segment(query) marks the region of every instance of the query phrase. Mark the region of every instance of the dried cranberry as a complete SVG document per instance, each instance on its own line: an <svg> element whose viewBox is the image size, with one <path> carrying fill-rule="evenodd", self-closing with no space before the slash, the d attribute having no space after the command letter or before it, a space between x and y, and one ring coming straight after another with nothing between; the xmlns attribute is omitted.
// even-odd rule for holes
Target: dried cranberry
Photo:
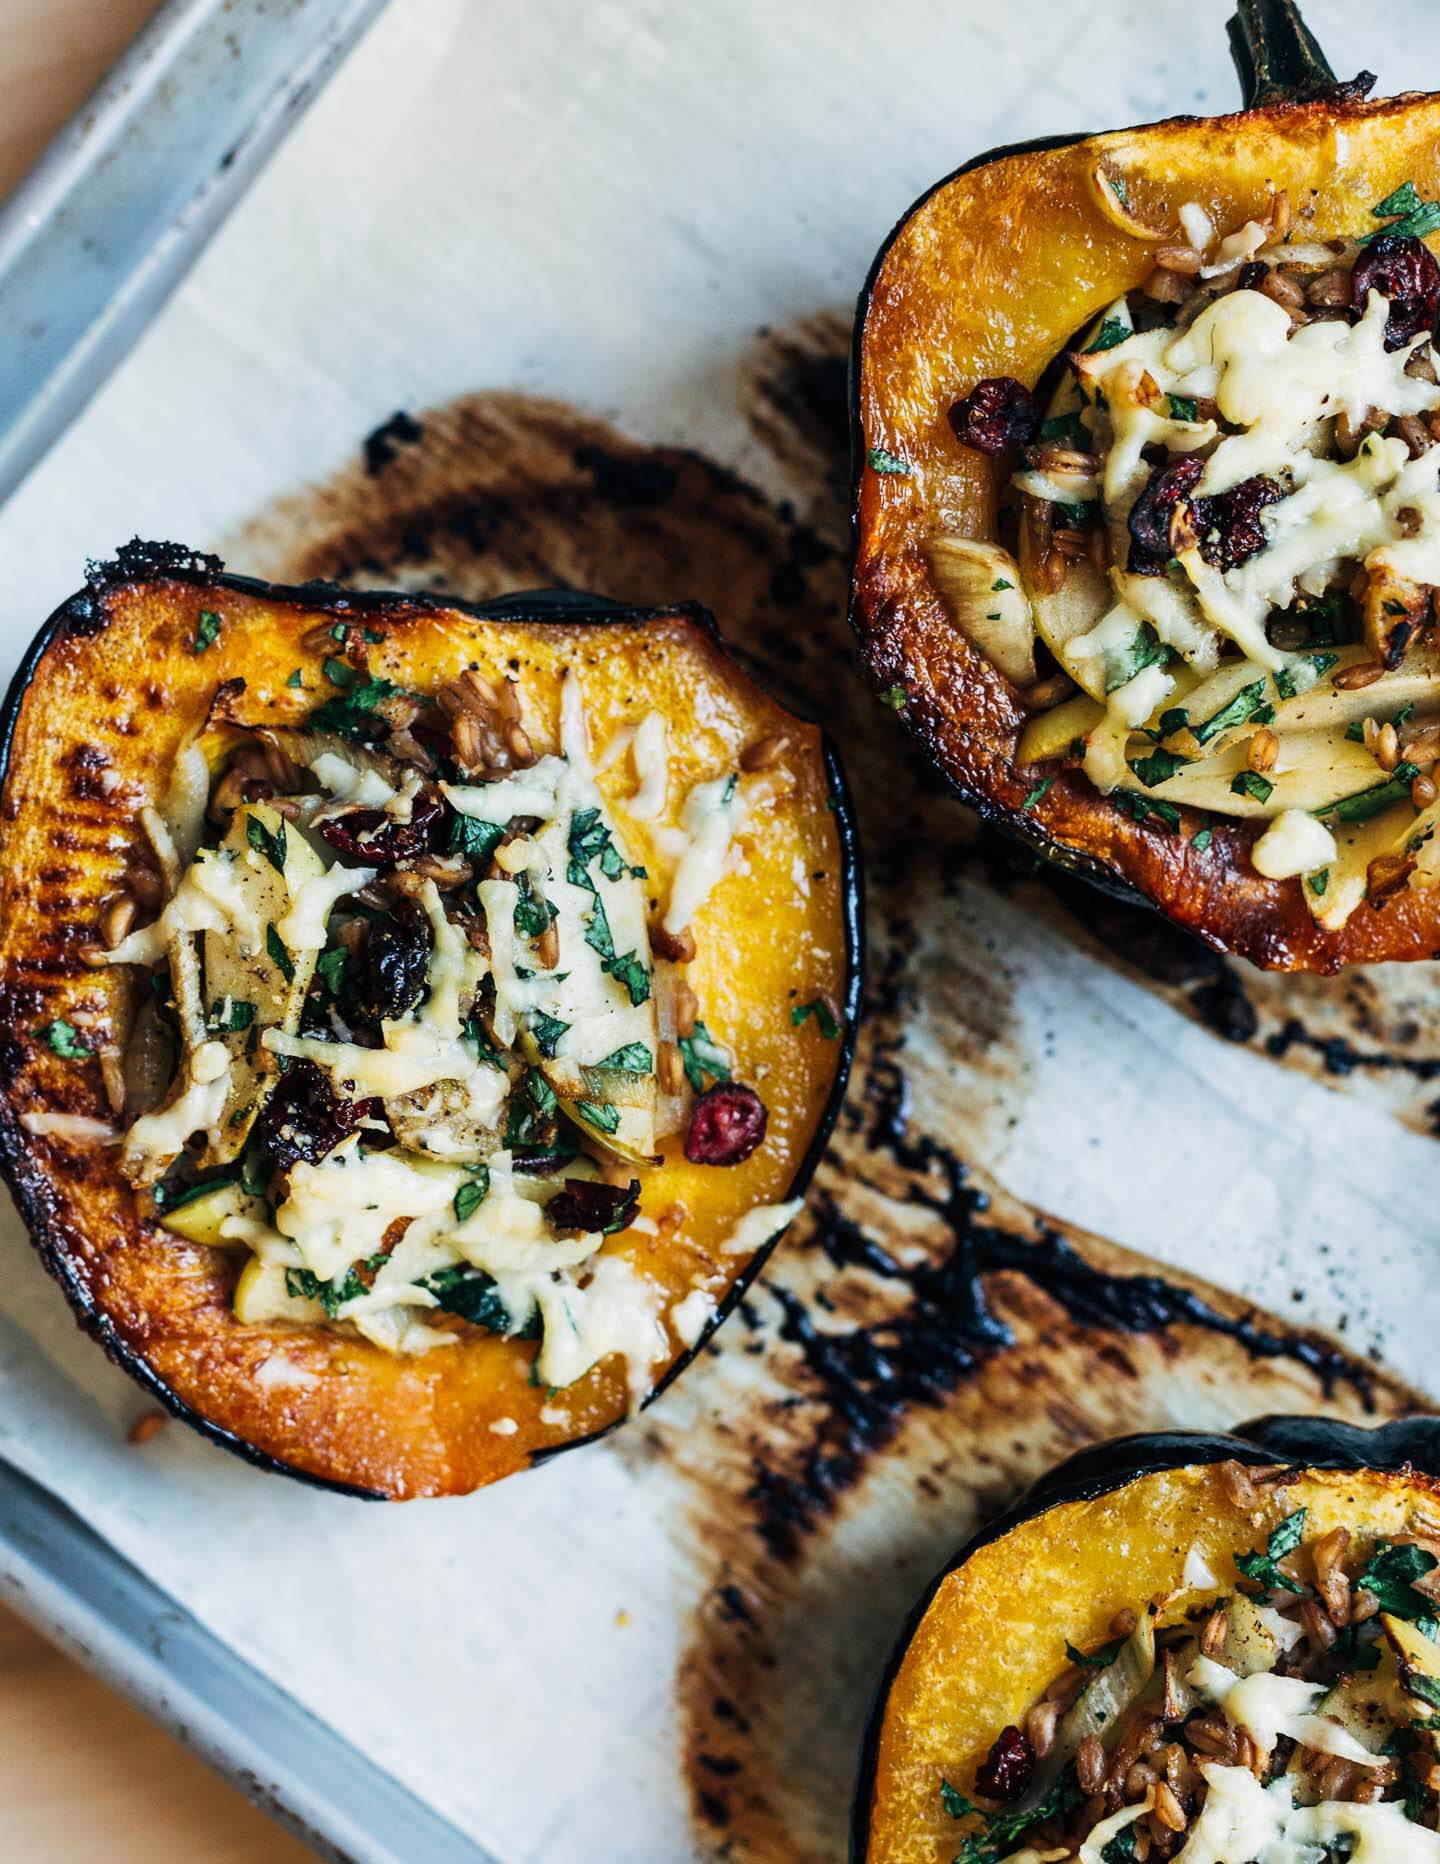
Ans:
<svg viewBox="0 0 1440 1864"><path fill-rule="evenodd" d="M970 393L951 407L949 417L954 432L963 445L991 455L997 455L1032 438L1040 424L1040 412L1032 395L1019 381L1009 377L982 379Z"/></svg>
<svg viewBox="0 0 1440 1864"><path fill-rule="evenodd" d="M1352 274L1352 304L1363 313L1370 291L1377 291L1387 298L1390 306L1384 340L1387 351L1400 348L1425 330L1433 330L1440 315L1440 264L1419 238L1386 234L1375 240L1358 258Z"/></svg>
<svg viewBox="0 0 1440 1864"><path fill-rule="evenodd" d="M1218 496L1189 499L1204 469L1204 462L1187 456L1157 470L1133 506L1128 520L1132 543L1128 566L1131 574L1160 574L1173 554L1169 533L1172 510L1185 499L1190 501L1201 557L1213 566L1226 571L1252 558L1267 543L1259 512L1285 495L1278 482L1263 476L1252 477Z"/></svg>
<svg viewBox="0 0 1440 1864"><path fill-rule="evenodd" d="M1021 1797L1029 1785L1036 1763L1036 1753L1031 1741L1019 1727L1011 1725L1004 1728L992 1746L986 1761L977 1769L976 1788L984 1797L1004 1801L1012 1801Z"/></svg>
<svg viewBox="0 0 1440 1864"><path fill-rule="evenodd" d="M717 1083L697 1097L692 1108L685 1144L685 1157L692 1163L722 1166L736 1165L752 1154L764 1139L768 1116L766 1107L755 1089L737 1082Z"/></svg>
<svg viewBox="0 0 1440 1864"><path fill-rule="evenodd" d="M1285 495L1277 481L1257 475L1220 494L1195 501L1195 526L1202 558L1222 571L1231 569L1247 561L1263 548L1267 542L1259 513Z"/></svg>
<svg viewBox="0 0 1440 1864"><path fill-rule="evenodd" d="M360 1108L337 1092L328 1073L311 1060L296 1060L280 1078L257 1119L256 1131L264 1157L274 1169L286 1170L300 1159L315 1164L329 1153L357 1124Z"/></svg>
<svg viewBox="0 0 1440 1864"><path fill-rule="evenodd" d="M1192 492L1204 469L1204 462L1194 457L1183 457L1157 469L1131 508L1128 521L1132 544L1128 568L1134 574L1159 574L1173 554L1168 534L1172 510Z"/></svg>
<svg viewBox="0 0 1440 1864"><path fill-rule="evenodd" d="M559 1230L587 1233L609 1233L627 1227L639 1212L639 1180L631 1180L628 1186L619 1187L601 1182L567 1178L563 1190L546 1203L546 1215L552 1227Z"/></svg>
<svg viewBox="0 0 1440 1864"><path fill-rule="evenodd" d="M372 923L362 949L360 975L356 983L358 1020L377 1028L381 1020L394 1020L406 1014L420 999L426 984L430 946L428 922L409 900L398 902L386 915Z"/></svg>
<svg viewBox="0 0 1440 1864"><path fill-rule="evenodd" d="M1239 268L1236 284L1238 289L1247 290L1258 290L1269 273L1269 267L1262 261L1248 261Z"/></svg>
<svg viewBox="0 0 1440 1864"><path fill-rule="evenodd" d="M440 798L422 793L414 798L410 822L400 822L379 808L359 807L321 820L317 825L320 836L339 852L372 867L385 868L428 851L434 844L435 834L445 810Z"/></svg>

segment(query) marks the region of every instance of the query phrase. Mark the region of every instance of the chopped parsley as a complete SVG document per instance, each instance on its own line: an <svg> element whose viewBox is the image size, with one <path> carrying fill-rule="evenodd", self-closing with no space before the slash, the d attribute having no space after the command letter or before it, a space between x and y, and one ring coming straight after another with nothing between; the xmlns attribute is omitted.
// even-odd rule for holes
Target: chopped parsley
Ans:
<svg viewBox="0 0 1440 1864"><path fill-rule="evenodd" d="M1318 897L1323 896L1328 888L1329 877L1329 868L1325 867L1317 870L1307 877L1307 883L1311 891Z"/></svg>
<svg viewBox="0 0 1440 1864"><path fill-rule="evenodd" d="M254 1022L257 1008L253 1002L228 998L212 1005L208 1027L212 1033L238 1032L249 1029Z"/></svg>
<svg viewBox="0 0 1440 1864"><path fill-rule="evenodd" d="M434 1271L417 1284L434 1295L441 1309L495 1333L525 1339L539 1339L542 1329L538 1309L533 1308L522 1326L515 1330L510 1310L501 1298L495 1280L483 1271L459 1264Z"/></svg>
<svg viewBox="0 0 1440 1864"><path fill-rule="evenodd" d="M1262 804L1268 801L1274 790L1274 784L1258 772L1246 769L1236 774L1230 785L1231 793L1246 796Z"/></svg>
<svg viewBox="0 0 1440 1864"><path fill-rule="evenodd" d="M462 1038L474 1044L482 1061L503 1070L505 1066L504 1060L490 1040L482 1022L477 1016L471 1015L462 1025Z"/></svg>
<svg viewBox="0 0 1440 1864"><path fill-rule="evenodd" d="M1085 1668L1100 1670L1108 1668L1115 1660L1127 1640L1123 1637L1117 1637L1102 1645L1093 1653L1084 1653L1067 1641L1065 1647L1067 1657L1073 1664Z"/></svg>
<svg viewBox="0 0 1440 1864"><path fill-rule="evenodd" d="M1101 1864L1131 1864L1136 1856L1136 1831L1133 1825L1126 1828L1106 1843L1101 1852Z"/></svg>
<svg viewBox="0 0 1440 1864"><path fill-rule="evenodd" d="M1027 812L1037 807L1053 786L1055 778L1047 778L1028 792L1021 805L1022 812Z"/></svg>
<svg viewBox="0 0 1440 1864"><path fill-rule="evenodd" d="M1265 692L1267 681L1263 678L1244 687L1225 705L1207 719L1192 727L1196 740L1203 745L1222 732L1253 720L1265 721L1261 716L1266 706Z"/></svg>
<svg viewBox="0 0 1440 1864"><path fill-rule="evenodd" d="M307 1268L286 1268L285 1273L286 1292L293 1298L317 1300L328 1318L334 1318L341 1306L370 1292L353 1265L341 1281L323 1281Z"/></svg>
<svg viewBox="0 0 1440 1864"><path fill-rule="evenodd" d="M1171 804L1131 790L1118 789L1111 795L1111 801L1125 813L1138 822L1143 822L1153 817L1165 823L1172 832L1178 832L1181 824L1180 810Z"/></svg>
<svg viewBox="0 0 1440 1864"><path fill-rule="evenodd" d="M580 1117L598 1130L608 1134L615 1134L620 1122L619 1109L608 1103L598 1103L586 1100L578 1100L575 1104L575 1110Z"/></svg>
<svg viewBox="0 0 1440 1864"><path fill-rule="evenodd" d="M1158 749L1152 754L1130 761L1129 768L1148 789L1166 781L1186 766L1189 760L1178 754L1164 749Z"/></svg>
<svg viewBox="0 0 1440 1864"><path fill-rule="evenodd" d="M598 892L593 892L593 904L587 917L587 925L583 941L599 954L603 961L613 959L615 950L607 913L602 899Z"/></svg>
<svg viewBox="0 0 1440 1864"><path fill-rule="evenodd" d="M1440 1678L1425 1675L1412 1669L1406 1676L1404 1686L1408 1693L1424 1701L1433 1707L1440 1708Z"/></svg>
<svg viewBox="0 0 1440 1864"><path fill-rule="evenodd" d="M357 680L357 672L349 663L331 656L326 656L322 662L322 670L330 683L342 689L349 689Z"/></svg>
<svg viewBox="0 0 1440 1864"><path fill-rule="evenodd" d="M287 688L298 689L303 688L302 670L297 666L287 677L286 684Z"/></svg>
<svg viewBox="0 0 1440 1864"><path fill-rule="evenodd" d="M525 870L519 877L517 888L517 899L514 911L514 924L516 932L533 939L542 936L556 919L556 909L535 887L529 872Z"/></svg>
<svg viewBox="0 0 1440 1864"><path fill-rule="evenodd" d="M554 1058L557 1043L570 1027L568 1023L537 1010L531 1016L530 1027L542 1057Z"/></svg>
<svg viewBox="0 0 1440 1864"><path fill-rule="evenodd" d="M1341 643L1345 635L1345 596L1339 591L1332 591L1322 596L1297 598L1293 606L1294 613L1308 625L1310 645L1329 646Z"/></svg>
<svg viewBox="0 0 1440 1864"><path fill-rule="evenodd" d="M1276 689L1283 699L1292 699L1313 687L1323 675L1337 664L1338 655L1321 653L1303 656L1280 669L1274 676Z"/></svg>
<svg viewBox="0 0 1440 1864"><path fill-rule="evenodd" d="M1423 1635L1435 1637L1436 1602L1415 1589L1413 1582L1433 1572L1437 1565L1436 1556L1414 1543L1396 1545L1380 1543L1368 1563L1354 1581L1355 1587L1369 1592L1376 1600L1381 1611L1417 1624Z"/></svg>
<svg viewBox="0 0 1440 1864"><path fill-rule="evenodd" d="M472 1215L489 1193L490 1179L488 1168L483 1165L470 1167L471 1175L456 1191L452 1203L455 1219L462 1224Z"/></svg>
<svg viewBox="0 0 1440 1864"><path fill-rule="evenodd" d="M1412 181L1408 179L1372 209L1372 216L1390 223L1360 236L1359 243L1365 245L1386 235L1423 239L1440 228L1440 203L1424 201Z"/></svg>
<svg viewBox="0 0 1440 1864"><path fill-rule="evenodd" d="M48 1045L57 1056L69 1060L83 1059L91 1054L92 1050L81 1038L74 1026L64 1018L57 1018L50 1023L45 1032Z"/></svg>
<svg viewBox="0 0 1440 1864"><path fill-rule="evenodd" d="M287 983L293 982L295 974L294 964L291 956L273 923L267 923L265 939L266 952Z"/></svg>
<svg viewBox="0 0 1440 1864"><path fill-rule="evenodd" d="M548 1129L558 1115L558 1100L553 1090L538 1069L529 1069L525 1075L520 1091L511 1100L505 1134L505 1145L510 1148L541 1143Z"/></svg>
<svg viewBox="0 0 1440 1864"><path fill-rule="evenodd" d="M1300 1545L1303 1535L1307 1510L1302 1508L1284 1518L1268 1537L1266 1552L1237 1552L1234 1557L1236 1567L1242 1575L1267 1591L1281 1589L1297 1594L1303 1594L1306 1588L1282 1570L1277 1562L1291 1553Z"/></svg>
<svg viewBox="0 0 1440 1864"><path fill-rule="evenodd" d="M1073 1761L1067 1765L1052 1787L1037 1804L1027 1810L1011 1809L986 1815L948 1782L942 1782L940 1794L944 1810L953 1820L979 1816L985 1823L975 1832L962 1838L954 1864L998 1864L1032 1828L1072 1810L1084 1797L1077 1783Z"/></svg>
<svg viewBox="0 0 1440 1864"><path fill-rule="evenodd" d="M1189 726L1189 710L1184 707L1171 707L1162 713L1159 722L1159 732L1162 738Z"/></svg>
<svg viewBox="0 0 1440 1864"><path fill-rule="evenodd" d="M1419 773L1419 766L1402 762L1396 766L1392 776L1386 781L1316 810L1317 815L1333 815L1343 822L1352 823L1367 821L1398 803L1409 799L1410 785Z"/></svg>
<svg viewBox="0 0 1440 1864"><path fill-rule="evenodd" d="M634 1042L617 1049L592 1066L598 1071L611 1071L642 1075L648 1075L654 1071L654 1061L651 1052L643 1043Z"/></svg>
<svg viewBox="0 0 1440 1864"><path fill-rule="evenodd" d="M1091 342L1087 345L1083 353L1092 354L1104 351L1114 347L1125 341L1133 332L1119 317L1107 316L1102 321L1099 328Z"/></svg>
<svg viewBox="0 0 1440 1864"><path fill-rule="evenodd" d="M616 881L628 873L637 878L646 878L645 869L629 867L618 851L597 808L576 811L571 819L568 838L568 848L571 859L566 875L570 883L594 891L594 884L586 871L591 863L598 858L602 876Z"/></svg>
<svg viewBox="0 0 1440 1864"><path fill-rule="evenodd" d="M1117 691L1149 666L1167 664L1171 652L1149 623L1143 623L1125 646L1106 650L1104 658L1106 693Z"/></svg>
<svg viewBox="0 0 1440 1864"><path fill-rule="evenodd" d="M869 449L868 456L868 463L872 470L883 475L909 475L911 471L910 462L883 448L877 446Z"/></svg>
<svg viewBox="0 0 1440 1864"><path fill-rule="evenodd" d="M678 1044L686 1078L693 1092L703 1092L706 1075L716 1081L727 1081L731 1078L727 1054L714 1041L703 1022L697 1020L690 1036L679 1039Z"/></svg>
<svg viewBox="0 0 1440 1864"><path fill-rule="evenodd" d="M1213 838L1213 829L1207 825L1196 832L1191 838L1191 846L1198 852L1204 853L1211 845Z"/></svg>
<svg viewBox="0 0 1440 1864"><path fill-rule="evenodd" d="M506 826L471 817L457 812L451 820L448 846L451 853L460 853L481 869L486 868L506 833Z"/></svg>
<svg viewBox="0 0 1440 1864"><path fill-rule="evenodd" d="M1123 177L1116 175L1107 175L1105 179L1111 191L1121 206L1128 209L1129 205L1128 187Z"/></svg>
<svg viewBox="0 0 1440 1864"><path fill-rule="evenodd" d="M162 1182L155 1185L152 1192L156 1209L167 1212L174 1211L197 1200L226 1185L236 1182L243 1168L238 1164L233 1164L198 1181L185 1186L172 1186ZM249 1184L241 1185L251 1195L263 1195L264 1186L254 1190Z"/></svg>
<svg viewBox="0 0 1440 1864"><path fill-rule="evenodd" d="M908 696L905 688L898 684L893 684L882 692L880 696L883 703L892 709L898 711L903 710L907 703Z"/></svg>
<svg viewBox="0 0 1440 1864"><path fill-rule="evenodd" d="M1077 451L1088 451L1091 441L1077 411L1045 419L1039 428L1038 437L1040 442L1061 442ZM1011 583L996 583L995 588L1011 588Z"/></svg>
<svg viewBox="0 0 1440 1864"><path fill-rule="evenodd" d="M992 592L999 592L1013 590L1015 585L1004 578L998 578L992 585Z"/></svg>
<svg viewBox="0 0 1440 1864"><path fill-rule="evenodd" d="M286 824L282 817L276 832L272 834L254 813L246 815L246 835L249 846L267 860L277 872L283 876L287 852Z"/></svg>
<svg viewBox="0 0 1440 1864"><path fill-rule="evenodd" d="M347 955L344 948L338 946L323 952L317 960L315 970L332 996L339 996L344 979Z"/></svg>
<svg viewBox="0 0 1440 1864"><path fill-rule="evenodd" d="M604 963L603 969L627 990L633 1008L647 1001L650 995L650 974L636 953L632 952L611 958Z"/></svg>
<svg viewBox="0 0 1440 1864"><path fill-rule="evenodd" d="M307 723L311 730L331 733L348 738L364 738L378 736L378 722L371 716L384 700L400 693L401 688L384 678L368 678L326 701L309 715ZM327 672L331 663L327 661Z"/></svg>
<svg viewBox="0 0 1440 1864"><path fill-rule="evenodd" d="M212 611L202 609L199 613L192 650L193 654L197 656L209 649L219 637L222 626L221 617Z"/></svg>
<svg viewBox="0 0 1440 1864"><path fill-rule="evenodd" d="M1167 398L1171 418L1178 422L1195 423L1198 417L1197 401L1192 398L1170 394Z"/></svg>
<svg viewBox="0 0 1440 1864"><path fill-rule="evenodd" d="M840 1026L825 1001L818 997L805 1003L792 1006L790 1017L792 1026L800 1027L813 1015L823 1037L828 1040L837 1039L840 1033Z"/></svg>

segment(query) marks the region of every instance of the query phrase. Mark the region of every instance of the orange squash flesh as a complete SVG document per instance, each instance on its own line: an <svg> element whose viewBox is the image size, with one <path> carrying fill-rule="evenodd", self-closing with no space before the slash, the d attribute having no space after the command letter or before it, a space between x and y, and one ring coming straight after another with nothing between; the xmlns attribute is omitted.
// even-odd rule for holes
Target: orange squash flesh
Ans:
<svg viewBox="0 0 1440 1864"><path fill-rule="evenodd" d="M1025 1714L1066 1666L1066 1641L1084 1650L1105 1641L1113 1615L1176 1588L1193 1550L1229 1592L1236 1586L1235 1552L1253 1546L1256 1528L1216 1469L1221 1457L1265 1461L1252 1442L1194 1437L1196 1462L1153 1469L1101 1492L1034 1505L1021 1503L1010 1523L963 1554L931 1589L902 1641L875 1710L856 1807L855 1864L941 1864L957 1851L956 1826L942 1804L942 1781L970 1797L979 1768L1002 1726L1023 1723ZM1267 1427L1293 1425L1318 1461L1342 1467L1300 1467L1286 1475L1285 1507L1307 1509L1307 1535L1345 1525L1360 1550L1381 1538L1433 1533L1440 1493L1436 1476L1382 1451L1386 1438L1405 1433L1407 1452L1423 1437L1430 1471L1440 1444L1433 1419L1368 1431L1309 1420L1268 1420L1254 1434L1264 1443ZM1184 1447L1184 1435L1132 1438L1087 1454L1093 1464L1144 1465L1149 1443ZM1382 1467L1365 1466L1368 1443Z"/></svg>
<svg viewBox="0 0 1440 1864"><path fill-rule="evenodd" d="M1268 214L1273 189L1286 189L1320 240L1375 227L1371 207L1408 179L1426 200L1440 196L1440 96L1413 94L1369 103L1340 97L1201 120L1187 118L989 158L941 184L909 213L881 254L862 302L856 349L857 551L852 610L866 668L877 687L902 689L905 721L934 763L980 811L1001 818L1048 854L1103 881L1133 889L1204 940L1269 968L1333 971L1348 963L1432 957L1440 951L1440 889L1403 891L1380 908L1362 905L1340 931L1326 931L1311 918L1298 881L1265 881L1249 863L1256 826L1214 820L1212 841L1198 852L1188 839L1206 818L1187 811L1183 835L1131 819L1070 770L1026 810L1024 801L1057 766L1023 769L1013 762L1024 717L1014 691L954 626L930 574L923 545L936 532L993 540L1002 464L958 445L947 418L950 406L983 378L1008 374L1033 387L1047 365L1097 313L1146 279L1156 250L1101 210L1093 177L1100 163L1123 180L1131 214L1143 225L1176 233L1180 204L1198 201L1222 231ZM909 472L876 472L865 464L875 448L909 465Z"/></svg>
<svg viewBox="0 0 1440 1864"><path fill-rule="evenodd" d="M781 710L728 659L701 610L615 611L570 620L540 596L529 613L497 619L420 599L277 590L232 579L119 575L63 608L12 692L3 797L5 859L0 867L0 994L6 1038L0 1069L0 1155L31 1234L83 1320L128 1369L211 1436L293 1472L391 1498L466 1492L616 1423L628 1409L623 1362L613 1356L560 1394L528 1383L533 1346L466 1327L461 1345L407 1360L328 1327L242 1326L230 1310L236 1255L189 1244L144 1219L118 1170L116 1148L29 1131L26 1117L60 1112L110 1122L98 1061L57 1056L42 1033L60 1017L93 1049L124 1040L135 982L123 969L89 969L80 952L100 944L99 915L143 845L138 812L159 796L179 740L204 715L221 680L244 679L246 720L294 724L331 690L303 636L340 616L373 620L384 641L370 649L371 671L424 694L466 666L518 680L525 720L538 753L556 745L561 677L577 671L595 745L657 708L670 722L670 805L654 828L671 827L688 788L767 734L786 734L783 775L737 870L723 879L693 924L699 953L687 973L711 1032L735 1053L737 1077L757 1083L770 1111L766 1142L738 1167L687 1164L681 1134L664 1143L665 1163L642 1174L641 1210L659 1226L609 1239L673 1304L709 1275L722 1315L764 1257L727 1255L722 1245L747 1210L783 1201L803 1184L833 1119L848 1063L849 1035L827 1041L813 1017L794 1027L790 1008L824 995L853 1015L858 998L856 882L841 780L818 730ZM626 840L662 889L675 862L639 822ZM610 799L633 788L622 761L598 779ZM220 617L215 644L194 652L200 610ZM691 1355L673 1335L671 1363L653 1368L657 1386Z"/></svg>

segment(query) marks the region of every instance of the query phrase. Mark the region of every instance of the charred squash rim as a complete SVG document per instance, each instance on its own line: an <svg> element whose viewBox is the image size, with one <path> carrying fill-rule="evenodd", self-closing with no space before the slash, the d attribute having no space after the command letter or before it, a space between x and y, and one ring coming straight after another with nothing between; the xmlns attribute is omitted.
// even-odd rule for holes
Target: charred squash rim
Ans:
<svg viewBox="0 0 1440 1864"><path fill-rule="evenodd" d="M0 713L0 793L7 783L22 700L46 652L62 632L82 639L105 627L104 598L113 587L141 580L181 582L227 590L276 604L327 608L335 612L409 619L449 610L484 621L645 626L656 619L679 615L701 630L722 656L745 671L743 659L726 645L712 616L696 604L638 608L568 588L523 591L478 604L445 595L352 590L323 580L288 586L227 572L218 558L171 543L134 540L107 562L90 564L85 587L62 602L38 632L11 679ZM178 1396L102 1310L76 1266L53 1186L0 1088L0 1171L47 1272L60 1284L81 1328L102 1346L108 1357L169 1412L206 1438L256 1467L317 1488L370 1501L390 1500L385 1491L347 1482L290 1464L205 1416ZM833 1087L786 1195L804 1194L839 1118L855 1050L864 989L865 953L863 876L853 803L836 746L822 730L821 752L840 854L840 896L845 954L844 1024L839 1040ZM652 1404L699 1355L765 1267L783 1229L751 1255L694 1345L682 1351L658 1379L643 1404ZM626 1422L623 1416L604 1428L533 1452L530 1468L606 1436ZM785 709L804 722L814 723L787 702Z"/></svg>
<svg viewBox="0 0 1440 1864"><path fill-rule="evenodd" d="M1023 807L1031 786L1002 747L1011 733L1007 685L955 629L927 570L907 579L901 549L876 535L880 476L870 470L865 379L871 319L890 257L911 226L947 189L983 168L1075 147L1107 132L1080 132L1000 146L970 160L925 190L897 221L876 256L859 295L850 356L851 514L854 557L850 612L864 670L877 690L903 689L902 720L927 760L984 822L1001 828L1031 852L1121 900L1157 909L1216 950L1235 952L1265 968L1333 972L1350 963L1432 958L1440 951L1440 908L1392 901L1382 913L1363 905L1337 933L1319 927L1302 898L1300 881L1267 882L1249 865L1250 836L1219 822L1203 862L1181 837L1125 817L1075 772L1057 774L1046 801L1056 827L1049 828ZM1218 132L1217 145L1257 125L1286 124L1300 129L1358 123L1440 101L1436 94L1412 92L1366 102L1371 74L1338 83L1292 0L1239 0L1238 16L1228 23L1232 53L1247 99L1241 112L1209 118L1180 114L1123 131L1126 136L1188 129ZM953 636L966 699L949 711L937 705L915 663L936 657L914 652L917 636L944 626ZM973 386L977 370L956 377L956 393ZM1055 329L1052 355L1074 334ZM907 532L911 548L921 531L923 511Z"/></svg>
<svg viewBox="0 0 1440 1864"><path fill-rule="evenodd" d="M1440 1417L1416 1416L1370 1428L1320 1416L1271 1414L1239 1426L1233 1434L1168 1431L1126 1435L1077 1452L1041 1477L1011 1508L977 1532L937 1574L908 1616L876 1689L863 1738L851 1827L850 1864L865 1864L870 1855L871 1826L882 1732L890 1693L914 1639L944 1583L982 1549L998 1541L1018 1527L1066 1504L1098 1500L1150 1475L1232 1461L1248 1465L1284 1464L1316 1471L1378 1471L1440 1484Z"/></svg>

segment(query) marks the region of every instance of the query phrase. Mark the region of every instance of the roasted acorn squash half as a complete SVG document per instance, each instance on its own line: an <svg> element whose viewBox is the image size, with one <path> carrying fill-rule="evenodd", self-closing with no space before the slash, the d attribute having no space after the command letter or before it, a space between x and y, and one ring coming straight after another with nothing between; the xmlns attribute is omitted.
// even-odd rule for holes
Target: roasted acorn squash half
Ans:
<svg viewBox="0 0 1440 1864"><path fill-rule="evenodd" d="M1440 540L1440 269L1430 248L1440 225L1440 96L1365 100L1369 77L1337 85L1288 0L1247 0L1231 30L1251 106L1238 114L1037 143L981 156L922 196L882 248L860 301L852 374L856 545L852 614L867 672L931 759L967 800L1051 859L1158 908L1208 942L1271 968L1331 971L1351 962L1430 957L1440 950L1440 890L1434 884L1440 701L1435 602Z"/></svg>
<svg viewBox="0 0 1440 1864"><path fill-rule="evenodd" d="M263 586L172 548L133 545L52 616L15 679L4 716L0 969L5 1028L0 1160L34 1242L85 1325L128 1372L201 1432L265 1466L382 1498L466 1492L612 1426L678 1373L740 1296L792 1215L839 1107L860 996L859 876L844 783L830 745L753 685L697 608L634 610L560 592L473 607L426 597Z"/></svg>
<svg viewBox="0 0 1440 1864"><path fill-rule="evenodd" d="M1078 1453L1044 1478L1008 1513L973 1539L929 1588L901 1637L871 1713L857 1794L852 1853L856 1864L1026 1864L1079 1857L1086 1864L1161 1857L1195 1860L1281 1858L1428 1859L1438 1854L1434 1704L1440 1697L1440 1607L1434 1595L1440 1515L1440 1421L1423 1417L1368 1429L1311 1417L1269 1417L1224 1437L1177 1432L1130 1436Z"/></svg>

